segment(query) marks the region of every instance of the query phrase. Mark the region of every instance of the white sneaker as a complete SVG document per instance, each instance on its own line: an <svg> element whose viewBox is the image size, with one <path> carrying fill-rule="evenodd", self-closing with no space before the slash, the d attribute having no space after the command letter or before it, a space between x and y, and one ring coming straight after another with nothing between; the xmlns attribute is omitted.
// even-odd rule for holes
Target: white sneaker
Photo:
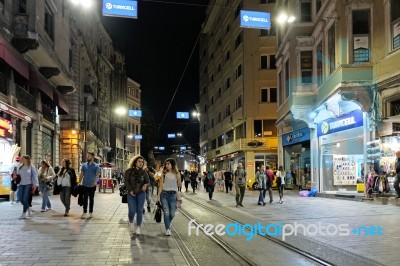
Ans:
<svg viewBox="0 0 400 266"><path fill-rule="evenodd" d="M20 217L20 219L27 219L26 213L23 212Z"/></svg>
<svg viewBox="0 0 400 266"><path fill-rule="evenodd" d="M136 229L136 235L141 235L141 228L138 226Z"/></svg>
<svg viewBox="0 0 400 266"><path fill-rule="evenodd" d="M170 229L167 229L165 235L167 236L171 236L172 234Z"/></svg>
<svg viewBox="0 0 400 266"><path fill-rule="evenodd" d="M93 213L89 213L89 218L93 218Z"/></svg>
<svg viewBox="0 0 400 266"><path fill-rule="evenodd" d="M29 218L32 214L32 210L30 206L28 209L28 216Z"/></svg>
<svg viewBox="0 0 400 266"><path fill-rule="evenodd" d="M132 222L133 223L129 222L128 225L128 229L130 232L134 232L134 223Z"/></svg>
<svg viewBox="0 0 400 266"><path fill-rule="evenodd" d="M83 213L81 216L81 219L86 219L87 217L87 213Z"/></svg>

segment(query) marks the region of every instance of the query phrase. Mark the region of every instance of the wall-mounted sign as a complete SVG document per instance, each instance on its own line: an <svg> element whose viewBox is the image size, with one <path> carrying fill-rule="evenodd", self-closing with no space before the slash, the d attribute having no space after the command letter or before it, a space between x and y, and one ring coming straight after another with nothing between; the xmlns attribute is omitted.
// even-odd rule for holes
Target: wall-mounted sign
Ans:
<svg viewBox="0 0 400 266"><path fill-rule="evenodd" d="M189 119L189 112L177 112L176 114L176 118L179 119Z"/></svg>
<svg viewBox="0 0 400 266"><path fill-rule="evenodd" d="M180 149L181 150L186 150L186 147L185 146L181 146Z"/></svg>
<svg viewBox="0 0 400 266"><path fill-rule="evenodd" d="M103 16L123 17L130 18L137 18L137 1L129 0L103 0L103 5L102 10Z"/></svg>
<svg viewBox="0 0 400 266"><path fill-rule="evenodd" d="M128 112L128 116L131 117L142 117L142 111L140 110L129 110Z"/></svg>
<svg viewBox="0 0 400 266"><path fill-rule="evenodd" d="M176 136L173 132L172 134L168 134L167 137L170 138L176 138Z"/></svg>
<svg viewBox="0 0 400 266"><path fill-rule="evenodd" d="M270 13L266 12L262 12L250 11L241 10L240 13L240 18L241 16L240 23L240 27L247 28L266 29L270 29L271 27Z"/></svg>
<svg viewBox="0 0 400 266"><path fill-rule="evenodd" d="M9 139L13 139L13 126L11 122L11 121L5 119L0 117L0 137L2 138Z"/></svg>
<svg viewBox="0 0 400 266"><path fill-rule="evenodd" d="M135 140L141 140L143 138L142 135L135 135Z"/></svg>
<svg viewBox="0 0 400 266"><path fill-rule="evenodd" d="M282 135L282 146L286 146L305 141L310 140L310 129L308 128L305 128L298 130L285 134Z"/></svg>
<svg viewBox="0 0 400 266"><path fill-rule="evenodd" d="M318 123L317 128L317 135L318 137L338 132L363 126L363 112L360 110L356 110L340 117L336 118L329 119L322 122Z"/></svg>

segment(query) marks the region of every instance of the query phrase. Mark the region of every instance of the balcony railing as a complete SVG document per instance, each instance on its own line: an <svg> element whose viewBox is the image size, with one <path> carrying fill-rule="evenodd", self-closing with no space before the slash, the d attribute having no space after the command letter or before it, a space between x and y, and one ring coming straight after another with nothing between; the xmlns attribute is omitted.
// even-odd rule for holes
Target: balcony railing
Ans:
<svg viewBox="0 0 400 266"><path fill-rule="evenodd" d="M19 103L29 109L33 111L37 110L36 109L36 104L35 97L31 94L22 88L18 86L17 85L16 92L17 98Z"/></svg>
<svg viewBox="0 0 400 266"><path fill-rule="evenodd" d="M243 138L229 143L217 148L213 150L208 151L205 155L207 159L213 159L213 158L225 155L239 151L261 150L264 151L277 151L278 145L278 137L271 137L269 138Z"/></svg>
<svg viewBox="0 0 400 266"><path fill-rule="evenodd" d="M51 108L45 105L42 105L42 112L43 118L53 123L55 123L55 117L56 119L55 113Z"/></svg>

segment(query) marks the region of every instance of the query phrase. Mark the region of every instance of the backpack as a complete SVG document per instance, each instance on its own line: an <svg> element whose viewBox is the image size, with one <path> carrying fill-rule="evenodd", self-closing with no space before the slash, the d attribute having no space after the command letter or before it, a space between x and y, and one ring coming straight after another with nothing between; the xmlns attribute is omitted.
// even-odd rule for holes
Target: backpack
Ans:
<svg viewBox="0 0 400 266"><path fill-rule="evenodd" d="M214 187L214 178L212 173L208 173L207 176L207 186Z"/></svg>

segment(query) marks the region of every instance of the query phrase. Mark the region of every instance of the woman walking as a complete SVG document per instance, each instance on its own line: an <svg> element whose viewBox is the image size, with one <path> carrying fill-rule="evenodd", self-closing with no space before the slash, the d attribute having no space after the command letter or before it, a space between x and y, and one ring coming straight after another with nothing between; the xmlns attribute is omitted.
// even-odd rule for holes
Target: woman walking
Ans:
<svg viewBox="0 0 400 266"><path fill-rule="evenodd" d="M49 193L50 189L48 186L48 182L52 182L54 177L56 176L54 171L53 169L48 162L43 160L40 164L40 167L38 171L39 179L39 188L42 194L42 203L41 212L43 212L51 210L51 203L49 197Z"/></svg>
<svg viewBox="0 0 400 266"><path fill-rule="evenodd" d="M259 171L257 171L256 176L256 180L258 184L259 188L258 187L260 194L259 193L258 205L262 205L265 206L265 199L266 181L266 176L265 169L264 165L261 165Z"/></svg>
<svg viewBox="0 0 400 266"><path fill-rule="evenodd" d="M211 170L208 170L208 172L205 178L204 185L209 195L209 200L212 200L215 184L215 177Z"/></svg>
<svg viewBox="0 0 400 266"><path fill-rule="evenodd" d="M143 169L144 165L144 157L138 155L133 158L129 164L128 168L124 174L125 185L128 192L127 198L128 202L128 208L129 228L131 232L133 232L134 226L133 221L136 214L136 235L141 235L141 229L142 219L144 204L146 196L146 190L150 183L148 173Z"/></svg>
<svg viewBox="0 0 400 266"><path fill-rule="evenodd" d="M72 190L77 184L76 176L75 172L73 168L71 168L71 161L68 159L64 159L62 162L62 167L59 172L58 175L57 181L57 185L61 187L60 190L60 199L63 204L65 208L65 212L64 215L66 218L69 214L70 206L70 202Z"/></svg>
<svg viewBox="0 0 400 266"><path fill-rule="evenodd" d="M171 158L167 158L165 162L163 168L164 170L162 174L159 191L157 199L159 201L161 200L164 212L164 223L166 231L165 236L171 236L171 224L176 212L176 208L180 208L181 202L181 196L179 191L178 193L178 187L181 187L181 177L175 160Z"/></svg>
<svg viewBox="0 0 400 266"><path fill-rule="evenodd" d="M277 185L280 199L279 202L281 205L283 202L283 193L285 182L285 172L283 168L283 166L279 166L277 173L276 171L277 181Z"/></svg>
<svg viewBox="0 0 400 266"><path fill-rule="evenodd" d="M20 192L20 200L23 206L23 211L20 217L21 219L25 219L31 216L31 210L29 206L29 200L32 195L38 184L38 176L36 168L32 165L30 155L24 155L21 159L21 164L19 168L17 174L21 175L21 181L19 186ZM27 213L28 210L28 215Z"/></svg>

